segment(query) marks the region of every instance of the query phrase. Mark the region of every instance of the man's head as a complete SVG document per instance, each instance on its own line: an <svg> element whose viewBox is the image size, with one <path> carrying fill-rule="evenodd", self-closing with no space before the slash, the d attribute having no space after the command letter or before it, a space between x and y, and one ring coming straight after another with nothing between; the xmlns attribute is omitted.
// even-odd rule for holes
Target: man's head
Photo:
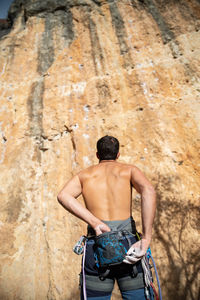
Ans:
<svg viewBox="0 0 200 300"><path fill-rule="evenodd" d="M119 141L114 137L106 135L98 140L97 143L97 156L101 162L101 160L114 160L118 158L119 154Z"/></svg>

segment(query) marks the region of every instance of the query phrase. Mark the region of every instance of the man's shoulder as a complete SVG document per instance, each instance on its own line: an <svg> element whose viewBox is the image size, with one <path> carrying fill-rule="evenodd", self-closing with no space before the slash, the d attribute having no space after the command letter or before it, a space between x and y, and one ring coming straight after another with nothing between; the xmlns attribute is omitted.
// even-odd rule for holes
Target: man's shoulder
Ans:
<svg viewBox="0 0 200 300"><path fill-rule="evenodd" d="M96 164L94 165L92 165L86 168L79 171L77 175L80 177L78 178L84 177L90 174L96 169L98 165Z"/></svg>
<svg viewBox="0 0 200 300"><path fill-rule="evenodd" d="M138 168L134 165L129 163L120 162L119 165L119 167L123 173L129 175L131 178L132 176L136 171L137 173Z"/></svg>
<svg viewBox="0 0 200 300"><path fill-rule="evenodd" d="M129 163L122 162L118 162L119 166L119 167L126 168L131 170L132 168L133 170L136 169L138 168L134 165Z"/></svg>

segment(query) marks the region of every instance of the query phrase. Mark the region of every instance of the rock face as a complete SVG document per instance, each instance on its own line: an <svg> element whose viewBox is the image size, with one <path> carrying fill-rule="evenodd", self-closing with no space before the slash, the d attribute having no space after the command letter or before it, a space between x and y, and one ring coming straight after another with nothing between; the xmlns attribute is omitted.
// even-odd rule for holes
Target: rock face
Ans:
<svg viewBox="0 0 200 300"><path fill-rule="evenodd" d="M95 155L96 140L106 134L117 136L121 144L119 160L137 165L156 187L158 206L151 249L158 267L164 300L198 299L199 248L198 241L198 211L200 195L199 185L200 165L199 153L200 133L200 87L199 83L200 65L200 1L194 0L169 1L159 0L92 0L22 0L15 0L10 9L8 22L12 27L2 29L0 42L1 114L0 128L1 142L0 163L1 167L0 190L1 197L0 246L0 300L10 300L79 299L78 276L81 258L72 253L72 247L87 226L64 210L56 200L57 193L68 179L79 170L97 162ZM140 195L133 193L133 215L140 230ZM117 288L112 299L120 299Z"/></svg>

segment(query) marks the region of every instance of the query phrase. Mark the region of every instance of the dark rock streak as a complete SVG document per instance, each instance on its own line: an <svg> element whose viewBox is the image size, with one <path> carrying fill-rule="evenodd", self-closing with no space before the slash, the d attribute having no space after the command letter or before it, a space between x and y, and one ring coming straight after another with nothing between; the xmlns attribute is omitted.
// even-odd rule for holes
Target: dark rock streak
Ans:
<svg viewBox="0 0 200 300"><path fill-rule="evenodd" d="M113 0L108 0L108 2L112 19L112 23L116 33L119 43L120 53L123 57L124 63L123 67L126 69L127 69L130 67L134 68L132 61L131 62L131 57L129 53L129 48L127 44L125 39L127 35L126 32L124 22L122 17L120 13L117 5L116 2L112 1Z"/></svg>

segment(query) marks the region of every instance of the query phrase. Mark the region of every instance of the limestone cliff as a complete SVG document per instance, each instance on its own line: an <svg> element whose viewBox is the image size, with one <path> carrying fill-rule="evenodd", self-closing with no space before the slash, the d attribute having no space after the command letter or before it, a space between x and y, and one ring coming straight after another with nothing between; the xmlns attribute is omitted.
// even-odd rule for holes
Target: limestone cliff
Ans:
<svg viewBox="0 0 200 300"><path fill-rule="evenodd" d="M0 300L11 300L78 299L78 276L81 258L72 253L72 247L86 228L85 224L69 214L57 202L56 195L66 181L79 170L97 162L95 155L96 140L106 134L115 135L121 142L121 161L137 165L154 184L157 192L158 206L152 245L152 251L157 264L165 300L196 300L198 296L199 247L198 242L198 211L200 195L199 185L200 165L199 153L200 131L200 87L199 83L200 65L200 1L194 0L134 0L15 0L9 11L9 28L3 28L0 33L0 89L1 93L0 122L1 143L0 162L1 167L0 190L1 198L0 241ZM133 199L133 215L140 230L140 196L134 192ZM120 299L116 288L113 299Z"/></svg>

